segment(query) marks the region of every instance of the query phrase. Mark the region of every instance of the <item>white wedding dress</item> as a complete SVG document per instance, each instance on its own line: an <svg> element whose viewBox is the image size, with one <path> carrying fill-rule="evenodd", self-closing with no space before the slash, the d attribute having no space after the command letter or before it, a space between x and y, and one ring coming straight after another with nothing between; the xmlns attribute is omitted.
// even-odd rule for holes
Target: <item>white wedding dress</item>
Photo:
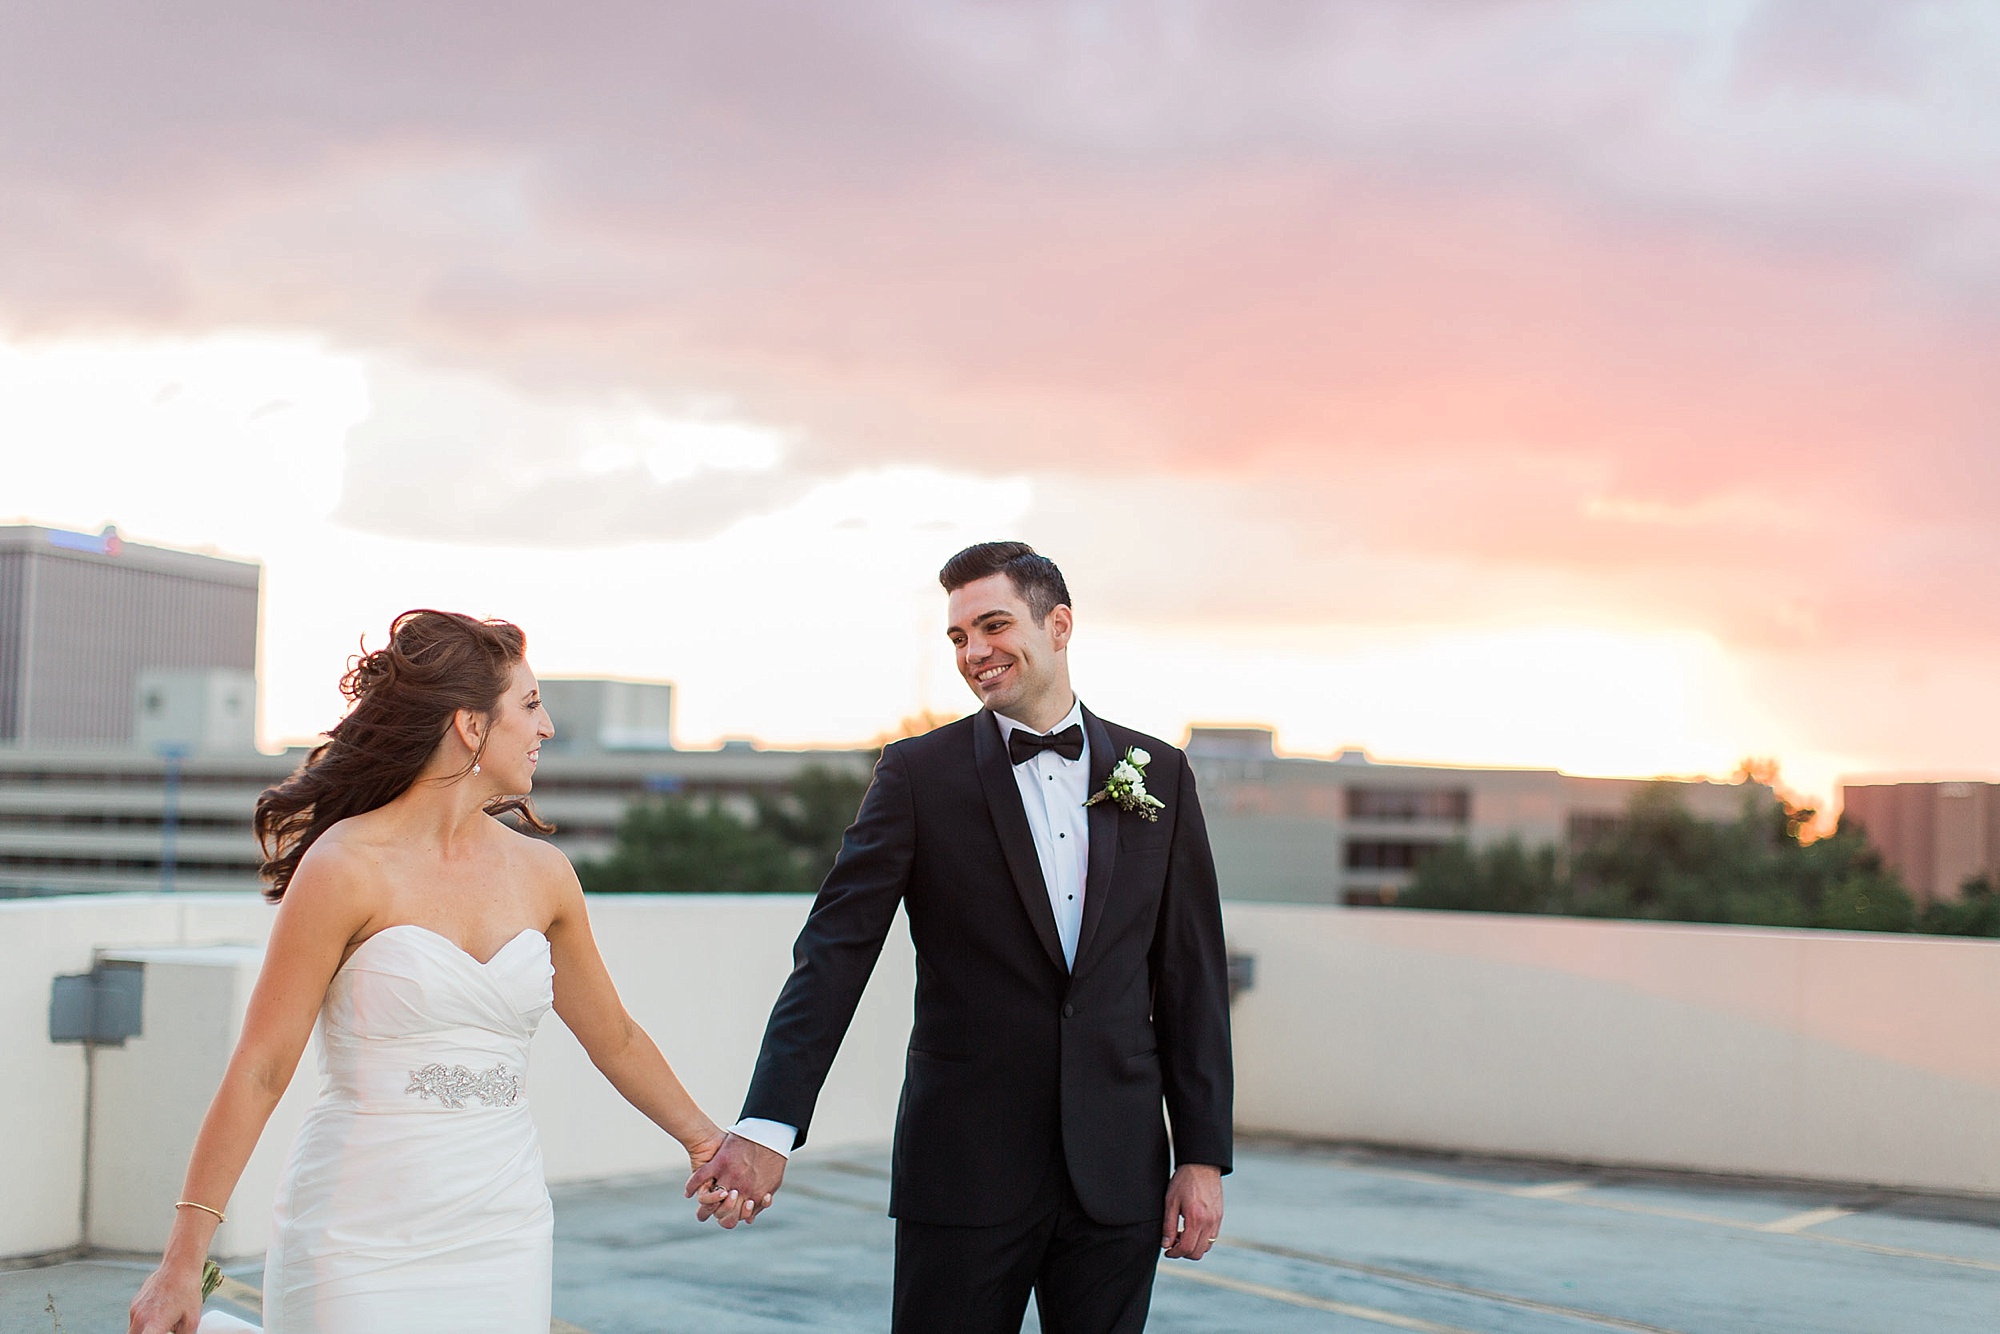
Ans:
<svg viewBox="0 0 2000 1334"><path fill-rule="evenodd" d="M552 1215L537 1134L527 1108L525 1080L529 1042L552 1001L553 968L547 938L525 929L483 964L447 939L422 927L399 924L368 938L333 978L318 1021L321 1093L301 1128L277 1195L263 1287L265 1334L422 1334L475 1330L485 1334L548 1334L551 1310Z"/></svg>

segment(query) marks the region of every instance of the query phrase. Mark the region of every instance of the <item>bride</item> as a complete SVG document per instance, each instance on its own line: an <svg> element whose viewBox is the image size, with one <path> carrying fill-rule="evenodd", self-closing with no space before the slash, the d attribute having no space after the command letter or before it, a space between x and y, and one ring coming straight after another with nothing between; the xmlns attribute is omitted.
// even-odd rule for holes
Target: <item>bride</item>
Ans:
<svg viewBox="0 0 2000 1334"><path fill-rule="evenodd" d="M541 744L554 734L514 625L419 609L396 618L387 648L363 655L341 684L353 707L296 774L262 795L255 814L270 899L280 904L240 1039L198 1135L164 1258L132 1303L129 1334L194 1334L201 1320L201 1273L208 1246L246 1161L317 1027L321 1092L298 1136L278 1191L264 1277L264 1316L269 1334L379 1334L450 1329L546 1334L550 1324L552 1215L524 1081L529 1038L551 1005L620 1094L684 1146L695 1169L712 1157L723 1134L690 1097L654 1044L624 1010L593 940L579 883L562 853L494 818L507 813L546 833L527 800Z"/></svg>

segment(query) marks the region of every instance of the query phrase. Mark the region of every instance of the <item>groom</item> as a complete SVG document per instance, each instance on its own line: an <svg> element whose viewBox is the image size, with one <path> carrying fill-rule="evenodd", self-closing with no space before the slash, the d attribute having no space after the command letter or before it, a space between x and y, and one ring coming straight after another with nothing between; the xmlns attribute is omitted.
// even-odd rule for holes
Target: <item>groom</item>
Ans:
<svg viewBox="0 0 2000 1334"><path fill-rule="evenodd" d="M690 1196L711 1180L732 1196L712 1212L727 1227L751 1218L781 1184L786 1154L804 1142L817 1097L900 904L905 906L918 958L915 1014L894 1150L890 1213L897 1219L893 1325L898 1334L1019 1330L1031 1289L1048 1334L1122 1334L1144 1328L1158 1255L1199 1260L1217 1238L1232 1147L1232 1085L1225 954L1216 878L1191 771L1179 750L1085 711L1071 689L1067 654L1074 618L1058 567L1022 542L992 542L962 550L940 571L959 671L984 707L976 715L886 747L865 800L795 946L795 968L774 1006L741 1119L716 1157L687 1184ZM1130 769L1110 785L1126 795L1087 804L1128 756L1141 770L1153 807L1129 792Z"/></svg>

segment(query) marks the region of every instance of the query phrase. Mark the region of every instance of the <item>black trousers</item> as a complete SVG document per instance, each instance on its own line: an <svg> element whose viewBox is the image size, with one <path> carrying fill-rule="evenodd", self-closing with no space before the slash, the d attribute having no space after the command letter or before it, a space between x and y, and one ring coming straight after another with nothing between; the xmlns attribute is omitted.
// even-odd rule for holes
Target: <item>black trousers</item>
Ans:
<svg viewBox="0 0 2000 1334"><path fill-rule="evenodd" d="M1044 1334L1140 1334L1145 1325L1160 1253L1158 1219L1129 1225L1104 1225L1092 1220L1079 1203L1060 1151L1056 1151L1031 1207L1009 1222L989 1227L954 1227L897 1220L893 1334L1019 1334L1031 1290L1035 1296Z"/></svg>

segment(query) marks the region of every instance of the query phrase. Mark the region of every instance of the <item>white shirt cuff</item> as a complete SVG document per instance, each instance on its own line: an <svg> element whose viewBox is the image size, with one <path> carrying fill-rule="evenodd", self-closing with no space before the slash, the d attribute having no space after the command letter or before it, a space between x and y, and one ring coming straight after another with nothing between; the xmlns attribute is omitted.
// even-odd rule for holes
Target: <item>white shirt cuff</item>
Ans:
<svg viewBox="0 0 2000 1334"><path fill-rule="evenodd" d="M797 1129L790 1125L762 1118L744 1118L728 1129L729 1133L757 1144L788 1158L797 1141Z"/></svg>

